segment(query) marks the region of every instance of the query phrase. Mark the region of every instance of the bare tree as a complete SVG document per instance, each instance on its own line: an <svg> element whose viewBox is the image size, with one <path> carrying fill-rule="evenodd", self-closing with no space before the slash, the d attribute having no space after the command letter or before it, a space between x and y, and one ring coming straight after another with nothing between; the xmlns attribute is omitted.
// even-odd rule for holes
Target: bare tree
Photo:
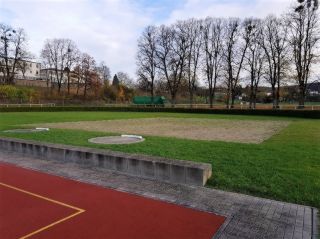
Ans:
<svg viewBox="0 0 320 239"><path fill-rule="evenodd" d="M289 40L292 47L293 53L293 57L296 73L296 79L298 84L299 90L299 106L303 108L304 106L307 86L310 76L313 64L315 64L319 58L319 51L318 51L320 36L319 18L318 9L319 4L318 0L299 0L298 2L299 6L293 11L288 14L288 22L290 29L290 35Z"/></svg>
<svg viewBox="0 0 320 239"><path fill-rule="evenodd" d="M120 84L125 86L129 88L134 88L135 86L134 80L126 73L124 72L119 72L116 74Z"/></svg>
<svg viewBox="0 0 320 239"><path fill-rule="evenodd" d="M90 87L93 81L93 77L95 72L96 67L96 63L94 58L88 54L87 53L83 53L81 56L81 72L83 80L84 88L83 94L84 98L86 98L88 90Z"/></svg>
<svg viewBox="0 0 320 239"><path fill-rule="evenodd" d="M109 83L111 79L111 73L110 69L103 60L99 65L96 70L99 74L102 79L102 80L105 84L109 84Z"/></svg>
<svg viewBox="0 0 320 239"><path fill-rule="evenodd" d="M205 73L208 86L209 90L209 99L210 107L213 108L213 101L214 101L217 82L221 74L222 60L223 53L222 55L223 47L223 36L224 22L222 19L206 18L203 24L203 28L202 32L203 36L204 65L203 69Z"/></svg>
<svg viewBox="0 0 320 239"><path fill-rule="evenodd" d="M41 52L41 56L43 60L48 65L54 69L56 77L55 78L56 82L55 82L58 86L58 90L60 93L62 85L66 83L65 80L65 73L71 72L69 66L71 66L74 59L72 55L72 51L77 48L76 47L72 40L68 39L49 39L51 40L46 40L45 44ZM77 50L73 51L77 53Z"/></svg>
<svg viewBox="0 0 320 239"><path fill-rule="evenodd" d="M257 93L259 84L263 75L263 71L265 63L265 53L262 47L261 42L263 39L262 31L263 31L262 25L262 21L259 19L254 19L250 18L245 20L245 25L251 28L251 33L249 36L249 40L248 51L246 55L245 69L247 70L250 76L250 97L249 95L250 102L250 106L249 104L250 109L255 109L256 107Z"/></svg>
<svg viewBox="0 0 320 239"><path fill-rule="evenodd" d="M156 74L156 46L157 28L153 26L148 26L144 31L138 41L138 46L137 63L138 67L137 74L139 78L140 83L146 86L150 90L150 94L153 102L154 96L154 86Z"/></svg>
<svg viewBox="0 0 320 239"><path fill-rule="evenodd" d="M0 24L0 56L4 61L4 66L2 67L2 71L4 75L4 82L8 84L13 84L14 82L16 72L19 60L20 61L26 60L30 58L30 55L27 50L27 37L24 29L20 28L16 30L9 26L4 24Z"/></svg>
<svg viewBox="0 0 320 239"><path fill-rule="evenodd" d="M169 90L171 97L171 103L173 107L176 103L176 96L182 81L184 77L184 73L186 65L186 59L188 46L188 42L186 40L186 32L182 23L178 22L177 24L170 26L172 27L161 26L159 30L159 34L157 38L157 43L158 47L156 52L158 61L157 66L162 74L165 78L167 82L167 86Z"/></svg>
<svg viewBox="0 0 320 239"><path fill-rule="evenodd" d="M62 70L66 72L67 72L67 90L68 96L70 93L70 84L71 86L70 77L70 73L71 71L79 61L81 56L81 54L75 43L71 40L67 40L66 45L67 43L67 54L66 67Z"/></svg>
<svg viewBox="0 0 320 239"><path fill-rule="evenodd" d="M189 19L191 20L188 20L183 23L184 27L186 30L186 40L188 43L187 54L186 73L188 81L189 100L190 106L191 108L193 104L194 92L196 88L196 85L198 77L198 71L201 53L201 49L203 41L202 40L203 37L201 33L202 27L202 21L193 19Z"/></svg>
<svg viewBox="0 0 320 239"><path fill-rule="evenodd" d="M81 56L81 73L83 77L83 81L84 87L83 94L84 98L86 98L88 90L89 89L92 82L92 73L95 71L96 67L96 62L93 57L86 53L83 53Z"/></svg>
<svg viewBox="0 0 320 239"><path fill-rule="evenodd" d="M306 87L311 73L312 65L318 62L320 56L319 51L320 32L318 8L320 0L296 0L300 5L285 18L281 17L269 16L263 20L249 18L243 21L237 18L221 19L208 18L204 20L197 20L191 19L177 22L173 25L156 27L152 26L147 27L140 38L138 44L139 51L137 57L139 84L142 88L151 88L151 97L154 93L154 82L157 81L158 89L169 92L173 106L176 102L177 92L184 94L188 89L190 106L192 106L197 81L204 75L209 89L209 95L210 107L212 107L215 96L216 87L220 79L225 78L227 92L226 103L228 108L233 108L245 70L249 73L250 83L250 108L255 108L258 89L261 80L265 79L271 86L274 109L278 108L280 100L280 89L292 73L288 70L294 65L296 69L296 77L299 87L299 104L303 105L306 92ZM202 72L198 70L200 64Z"/></svg>
<svg viewBox="0 0 320 239"><path fill-rule="evenodd" d="M281 83L285 75L288 64L289 57L288 50L288 43L287 39L288 35L288 27L283 20L274 16L268 16L264 21L264 26L263 31L264 35L261 44L265 52L266 62L266 77L267 81L271 84L273 103L273 108L275 109L279 107L280 93L280 89Z"/></svg>
<svg viewBox="0 0 320 239"><path fill-rule="evenodd" d="M230 18L226 24L225 35L225 67L227 75L226 77L227 89L227 108L233 108L234 106L235 99L239 85L240 78L243 67L245 56L249 45L249 41L252 30L246 23L242 24L239 18Z"/></svg>
<svg viewBox="0 0 320 239"><path fill-rule="evenodd" d="M83 83L83 78L81 64L82 58L80 58L79 62L77 64L74 68L73 71L75 72L77 79L76 85L77 85L76 95L78 96L80 91L81 86Z"/></svg>

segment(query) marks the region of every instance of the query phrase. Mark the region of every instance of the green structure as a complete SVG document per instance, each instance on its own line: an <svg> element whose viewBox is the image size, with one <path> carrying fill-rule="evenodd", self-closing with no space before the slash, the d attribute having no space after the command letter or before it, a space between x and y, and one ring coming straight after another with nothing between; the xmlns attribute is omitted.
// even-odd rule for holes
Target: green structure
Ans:
<svg viewBox="0 0 320 239"><path fill-rule="evenodd" d="M143 105L152 106L152 105L159 106L164 106L164 105L166 101L165 97L161 96L155 96L154 95L153 100L151 96L137 96L133 98L133 103L136 105Z"/></svg>

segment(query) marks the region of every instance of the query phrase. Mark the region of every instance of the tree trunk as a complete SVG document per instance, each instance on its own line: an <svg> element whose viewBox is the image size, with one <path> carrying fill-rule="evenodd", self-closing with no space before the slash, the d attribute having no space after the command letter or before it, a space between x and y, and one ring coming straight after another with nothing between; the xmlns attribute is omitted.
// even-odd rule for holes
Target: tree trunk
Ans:
<svg viewBox="0 0 320 239"><path fill-rule="evenodd" d="M70 74L68 71L67 80L67 93L69 96L70 92Z"/></svg>
<svg viewBox="0 0 320 239"><path fill-rule="evenodd" d="M60 93L61 92L62 84L60 83L58 83L58 92Z"/></svg>
<svg viewBox="0 0 320 239"><path fill-rule="evenodd" d="M209 93L209 98L210 108L213 108L213 101L214 97L212 89L211 89Z"/></svg>
<svg viewBox="0 0 320 239"><path fill-rule="evenodd" d="M254 92L254 88L253 81L251 81L250 92L250 102L249 107L251 110L254 106L253 107L254 103L254 97L255 99L254 95L255 93Z"/></svg>
<svg viewBox="0 0 320 239"><path fill-rule="evenodd" d="M231 104L230 108L234 108L235 97L235 93L236 92L232 91L231 96Z"/></svg>
<svg viewBox="0 0 320 239"><path fill-rule="evenodd" d="M175 107L176 101L176 94L175 93L171 93L171 106L174 107Z"/></svg>
<svg viewBox="0 0 320 239"><path fill-rule="evenodd" d="M188 93L190 94L189 97L190 108L193 108L193 91L192 90Z"/></svg>
<svg viewBox="0 0 320 239"><path fill-rule="evenodd" d="M305 86L302 84L300 84L299 87L299 98L298 103L299 103L298 107L299 109L303 109L305 104Z"/></svg>
<svg viewBox="0 0 320 239"><path fill-rule="evenodd" d="M277 103L276 107L279 108L280 100L280 74L278 79L277 86L277 93L276 97L277 99Z"/></svg>
<svg viewBox="0 0 320 239"><path fill-rule="evenodd" d="M155 80L152 80L151 83L151 102L152 106L156 105L154 103L154 86L153 81Z"/></svg>
<svg viewBox="0 0 320 239"><path fill-rule="evenodd" d="M255 85L254 87L253 102L253 109L256 109L257 98L258 86L259 85Z"/></svg>
<svg viewBox="0 0 320 239"><path fill-rule="evenodd" d="M227 95L226 104L226 108L229 109L230 107L230 93L228 88Z"/></svg>
<svg viewBox="0 0 320 239"><path fill-rule="evenodd" d="M272 93L273 105L273 109L277 109L278 103L277 102L276 89L275 85L272 85Z"/></svg>

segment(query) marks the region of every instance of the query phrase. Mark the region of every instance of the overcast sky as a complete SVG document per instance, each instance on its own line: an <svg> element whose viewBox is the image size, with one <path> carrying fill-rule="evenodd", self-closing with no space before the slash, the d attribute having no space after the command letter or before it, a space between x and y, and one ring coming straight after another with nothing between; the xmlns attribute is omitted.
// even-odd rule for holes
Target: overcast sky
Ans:
<svg viewBox="0 0 320 239"><path fill-rule="evenodd" d="M113 74L119 71L125 71L135 78L135 60L137 40L145 26L152 24L169 24L179 19L214 17L263 17L271 13L278 15L285 11L296 0L0 0L0 22L12 25L14 27L21 27L25 29L29 37L29 48L32 53L38 56L46 38L69 38L75 41L81 51L86 52L93 56L98 62L103 60L110 68Z"/></svg>

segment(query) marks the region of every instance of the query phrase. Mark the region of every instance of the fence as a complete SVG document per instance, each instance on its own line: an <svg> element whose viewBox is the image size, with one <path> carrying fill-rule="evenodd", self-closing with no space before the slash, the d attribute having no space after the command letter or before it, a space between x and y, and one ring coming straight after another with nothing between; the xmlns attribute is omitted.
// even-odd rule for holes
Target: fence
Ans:
<svg viewBox="0 0 320 239"><path fill-rule="evenodd" d="M210 104L177 104L173 106L175 107L173 108L191 109L227 109L225 105L214 105L210 108ZM307 105L303 106L295 105L279 105L278 110L299 110L303 109L304 110L320 110L320 105ZM53 107L58 106L54 103L32 104L5 104L1 103L0 107ZM116 108L122 107L125 108L131 107L140 108L152 108L152 106L148 105L137 105L128 103L126 104L109 104L103 105L103 107ZM255 109L260 110L272 110L273 108L271 104L266 105L262 104L258 104ZM233 109L239 109L248 110L250 109L249 105L245 105L237 104L236 106L235 104ZM171 108L171 104L166 104L165 107L170 108ZM159 106L154 106L157 107L161 107Z"/></svg>
<svg viewBox="0 0 320 239"><path fill-rule="evenodd" d="M211 108L209 104L191 104L193 105L187 104L178 104L174 105L174 108L193 109L226 109L226 105L218 104L220 105L213 105ZM283 110L297 110L301 109L308 110L320 110L320 105L306 105L302 106L296 105L291 105L287 104L289 105L279 105L278 109ZM147 105L138 105L126 103L127 104L106 104L105 107L134 107L141 108L145 107L149 108L153 106ZM270 104L257 104L255 108L256 109L263 109L268 110L268 109L272 110L273 108L274 107ZM241 105L242 104L236 104L235 106L234 104L234 109L250 109L250 106L245 104ZM171 105L169 104L165 104L165 107L171 107ZM160 107L157 105L155 105L155 107Z"/></svg>
<svg viewBox="0 0 320 239"><path fill-rule="evenodd" d="M0 107L8 107L6 108L13 107L54 107L57 105L53 103L47 103L45 104L0 104Z"/></svg>
<svg viewBox="0 0 320 239"><path fill-rule="evenodd" d="M320 110L320 105L306 105L302 106L296 105L279 105L278 109L283 110L297 110L301 109L310 110ZM175 107L178 108L182 108L189 109L187 108L204 109L209 109L211 105L207 104L192 104L194 105L186 104L176 104ZM273 106L269 104L257 104L255 108L256 109L273 109ZM234 109L250 109L250 106L245 104L243 105L239 104L235 104L237 105L234 105ZM213 104L212 109L226 109L226 105L214 105Z"/></svg>

